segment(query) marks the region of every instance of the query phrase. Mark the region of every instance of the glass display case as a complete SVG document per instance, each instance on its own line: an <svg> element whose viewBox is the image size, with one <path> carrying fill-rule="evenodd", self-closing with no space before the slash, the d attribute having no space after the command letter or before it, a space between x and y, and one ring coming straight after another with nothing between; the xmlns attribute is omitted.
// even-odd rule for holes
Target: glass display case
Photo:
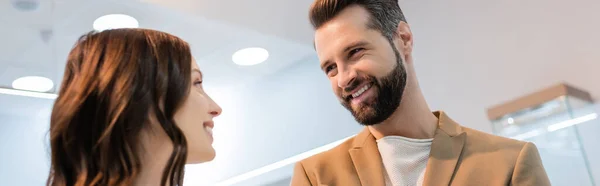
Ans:
<svg viewBox="0 0 600 186"><path fill-rule="evenodd" d="M560 186L564 185L591 186L595 186L585 149L583 145L578 126L585 123L598 122L595 108L589 93L565 84L560 84L488 109L488 117L491 121L494 134L515 139L532 142L537 146L545 168L552 184Z"/></svg>

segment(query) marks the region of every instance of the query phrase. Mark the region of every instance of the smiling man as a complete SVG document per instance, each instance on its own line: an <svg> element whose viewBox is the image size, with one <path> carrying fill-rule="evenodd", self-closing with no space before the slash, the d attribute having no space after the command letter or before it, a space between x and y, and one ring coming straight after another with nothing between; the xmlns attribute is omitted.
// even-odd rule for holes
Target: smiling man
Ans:
<svg viewBox="0 0 600 186"><path fill-rule="evenodd" d="M334 148L301 161L296 164L291 186L318 185L363 186L401 186L426 185L430 186L449 185L550 185L535 144L508 139L488 134L464 127L454 121L442 111L432 112L428 106L417 81L412 54L413 46L413 35L396 0L316 0L311 7L309 17L316 31L314 41L321 68L331 83L333 91L343 106L350 111L358 123L364 125L365 129L354 137Z"/></svg>

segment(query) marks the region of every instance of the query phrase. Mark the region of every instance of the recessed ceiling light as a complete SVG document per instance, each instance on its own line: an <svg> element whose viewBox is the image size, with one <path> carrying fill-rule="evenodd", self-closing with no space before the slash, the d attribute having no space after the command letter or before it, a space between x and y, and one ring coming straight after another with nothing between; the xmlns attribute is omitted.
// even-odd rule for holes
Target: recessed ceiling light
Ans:
<svg viewBox="0 0 600 186"><path fill-rule="evenodd" d="M101 31L109 29L126 28L138 28L139 24L137 20L131 16L123 14L109 14L100 17L95 20L93 24L93 28L98 31Z"/></svg>
<svg viewBox="0 0 600 186"><path fill-rule="evenodd" d="M11 0L12 3L15 8L21 11L32 11L38 9L40 3L39 1L41 0Z"/></svg>
<svg viewBox="0 0 600 186"><path fill-rule="evenodd" d="M239 65L244 66L249 66L258 64L263 62L267 60L269 56L269 54L267 50L263 48L255 47L250 47L252 48L247 48L239 50L232 55L232 58L233 62Z"/></svg>
<svg viewBox="0 0 600 186"><path fill-rule="evenodd" d="M15 89L31 91L40 92L46 92L51 90L54 86L53 81L48 78L36 76L25 76L27 77L22 77L17 79L13 81L12 86Z"/></svg>

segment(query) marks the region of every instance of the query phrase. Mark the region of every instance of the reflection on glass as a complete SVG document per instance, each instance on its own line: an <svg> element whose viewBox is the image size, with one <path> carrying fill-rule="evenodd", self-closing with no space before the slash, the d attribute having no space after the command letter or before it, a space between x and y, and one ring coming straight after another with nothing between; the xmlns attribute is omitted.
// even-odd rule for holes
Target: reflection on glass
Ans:
<svg viewBox="0 0 600 186"><path fill-rule="evenodd" d="M525 141L533 142L537 146L545 168L551 181L552 185L575 185L582 186L595 185L589 167L588 158L582 144L581 138L579 133L578 126L592 122L598 122L598 116L590 99L581 99L575 96L570 96L566 90L567 94L559 96L542 103L536 104L511 112L506 113L492 120L493 131L497 135ZM529 102L525 99L533 99L527 95L524 99L516 100L509 104L517 105Z"/></svg>

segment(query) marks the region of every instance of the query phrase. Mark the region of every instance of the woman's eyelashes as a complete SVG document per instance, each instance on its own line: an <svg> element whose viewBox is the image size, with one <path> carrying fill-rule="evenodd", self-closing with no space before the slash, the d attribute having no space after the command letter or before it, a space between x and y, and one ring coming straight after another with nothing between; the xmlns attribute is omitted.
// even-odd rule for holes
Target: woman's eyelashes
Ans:
<svg viewBox="0 0 600 186"><path fill-rule="evenodd" d="M202 80L197 80L195 81L194 81L193 85L199 87L201 87L203 82Z"/></svg>

